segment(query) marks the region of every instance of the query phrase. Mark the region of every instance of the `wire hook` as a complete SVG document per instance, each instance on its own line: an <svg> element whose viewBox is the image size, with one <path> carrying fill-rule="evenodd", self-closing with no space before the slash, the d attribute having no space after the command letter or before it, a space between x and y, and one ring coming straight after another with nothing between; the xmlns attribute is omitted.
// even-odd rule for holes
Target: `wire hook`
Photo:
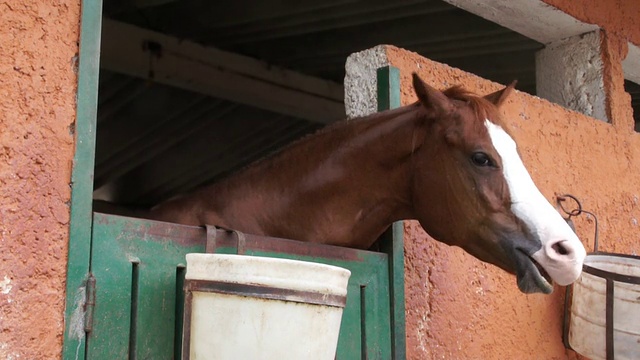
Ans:
<svg viewBox="0 0 640 360"><path fill-rule="evenodd" d="M598 220L595 214L591 212L584 210L579 200L574 196L570 194L557 195L557 203L561 210L569 216L565 220L569 222L572 217L580 215L584 213L589 215L594 218L594 224L595 228L594 233L594 252L598 252L598 244L599 246L598 237L599 233L598 226ZM565 208L564 203L569 199L573 200L576 204L576 208L569 211Z"/></svg>

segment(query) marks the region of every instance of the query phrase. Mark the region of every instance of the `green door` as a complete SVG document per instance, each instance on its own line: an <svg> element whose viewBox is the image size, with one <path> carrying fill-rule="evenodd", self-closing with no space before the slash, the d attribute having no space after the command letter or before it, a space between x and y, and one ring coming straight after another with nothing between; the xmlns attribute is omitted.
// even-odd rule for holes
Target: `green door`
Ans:
<svg viewBox="0 0 640 360"><path fill-rule="evenodd" d="M179 359L185 253L203 252L206 236L205 229L91 213L94 166L102 1L82 1L82 15L78 77L77 118L75 126L76 146L72 176L71 222L68 259L63 356L64 360L95 359ZM318 246L285 240L272 241L268 247L259 242L248 243L246 254L275 256L322 262L345 267L352 271L338 347L338 359L405 359L403 253L402 224L394 224L392 231L381 244L382 253ZM383 68L378 71L378 88L379 110L399 106L399 69ZM220 249L231 253L235 249Z"/></svg>
<svg viewBox="0 0 640 360"><path fill-rule="evenodd" d="M204 228L194 227L101 214L94 214L91 275L95 282L93 312L87 342L87 359L180 359L183 298L182 285L184 277L185 254L192 252L204 252L207 234ZM358 250L247 235L242 252L247 255L278 257L319 262L344 267L353 272L349 281L347 303L343 317L336 359L381 359L404 358L404 345L392 356L395 349L392 329L404 327L403 323L394 323L394 311L390 300L394 295L390 290L390 267L389 254ZM238 253L237 244L218 246L218 253ZM404 331L395 335L404 337Z"/></svg>

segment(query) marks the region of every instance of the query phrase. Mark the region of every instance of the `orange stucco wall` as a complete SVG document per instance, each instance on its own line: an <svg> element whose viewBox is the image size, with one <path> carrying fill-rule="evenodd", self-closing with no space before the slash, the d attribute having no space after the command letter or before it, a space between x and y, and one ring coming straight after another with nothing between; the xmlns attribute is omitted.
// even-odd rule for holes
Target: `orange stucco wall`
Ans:
<svg viewBox="0 0 640 360"><path fill-rule="evenodd" d="M70 178L74 146L73 124L75 120L76 72L80 15L80 0L9 0L0 2L0 359L54 359L60 356L63 329L64 296L69 220ZM626 40L640 45L640 2L633 0L543 0L586 22L598 24L605 30L604 43L606 71L605 81L612 124L605 124L520 92L512 97L504 110L534 179L549 200L556 193L570 192L578 196L585 206L599 215L601 222L601 242L604 250L628 253L640 253L640 244L634 236L638 233L640 180L636 174L640 164L640 136L632 131L631 110L622 86L620 59L624 58ZM457 249L444 246L428 238L414 222L406 225L406 270L408 353L410 359L561 359L574 356L565 352L560 340L562 292L557 290L552 296L519 294L513 277L477 261ZM394 48L388 48L388 55L392 64L402 69L403 103L413 101L408 75L416 70L438 88L460 83L482 94L497 89L496 84ZM592 220L577 219L578 232L589 247L592 243Z"/></svg>
<svg viewBox="0 0 640 360"><path fill-rule="evenodd" d="M608 32L617 36L625 39L637 45L640 45L640 1L632 0L582 0L578 1L572 0L541 0L546 3L555 7L571 15L575 18L585 23L596 24Z"/></svg>
<svg viewBox="0 0 640 360"><path fill-rule="evenodd" d="M564 288L557 287L552 295L524 295L517 289L515 278L490 265L484 264L458 249L441 244L428 237L416 223L408 222L405 228L406 274L407 349L410 359L562 359L576 357L563 348L561 337ZM637 238L640 219L640 178L637 174L640 167L640 134L633 132L630 107L626 93L613 93L608 96L626 99L626 103L614 101L611 105L616 120L611 124L596 120L519 91L503 107L503 115L512 128L525 163L541 191L552 202L555 194L570 193L578 197L585 208L596 213L600 221L601 250L635 254L640 253L640 242ZM433 86L441 89L458 83L482 95L499 89L500 85L394 47L386 47L390 64L401 69L401 93L403 105L416 101L409 76L416 71ZM593 246L593 220L583 217L576 220L578 234L589 249ZM625 92L618 85L622 80L619 67L612 66L607 73L614 86L610 89Z"/></svg>
<svg viewBox="0 0 640 360"><path fill-rule="evenodd" d="M628 0L599 1L543 0L584 22L596 24L603 29L602 42L607 113L612 124L607 124L522 93L512 97L504 110L504 116L511 124L525 161L534 179L547 198L553 201L554 194L571 193L579 197L585 206L599 216L601 250L640 255L639 227L640 219L640 134L633 132L633 117L629 96L624 90L621 62L626 56L626 42L640 44L640 2ZM410 359L434 359L438 358L463 359L563 359L577 357L570 351L566 351L561 343L563 289L558 287L552 296L519 294L514 278L474 259L456 248L451 248L433 241L414 223L408 223L405 229L406 236L407 348ZM415 99L410 87L409 74L415 70L435 86L441 88L460 83L481 94L496 90L498 85L395 48L388 48L389 63L401 69L403 103L409 103ZM593 220L586 218L577 219L577 230L589 250L593 245Z"/></svg>
<svg viewBox="0 0 640 360"><path fill-rule="evenodd" d="M76 75L74 71L76 65L78 46L80 0L45 1L35 0L9 0L0 2L0 359L54 359L60 357L62 343L64 300L69 219L70 179L74 146L73 126L75 118Z"/></svg>

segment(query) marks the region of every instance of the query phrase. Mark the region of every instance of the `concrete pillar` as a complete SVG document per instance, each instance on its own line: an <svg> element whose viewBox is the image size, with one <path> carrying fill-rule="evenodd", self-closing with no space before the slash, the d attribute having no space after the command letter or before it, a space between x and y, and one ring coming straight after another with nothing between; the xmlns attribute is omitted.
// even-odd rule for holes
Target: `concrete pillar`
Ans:
<svg viewBox="0 0 640 360"><path fill-rule="evenodd" d="M628 42L627 44L628 50L627 56L625 58L622 63L624 74L625 79L629 80L637 84L640 84L640 47L632 43Z"/></svg>
<svg viewBox="0 0 640 360"><path fill-rule="evenodd" d="M373 48L352 54L347 58L345 66L346 74L344 82L344 89L345 93L344 100L346 113L348 118L353 118L368 115L377 112L377 69L389 65L389 63L384 45L380 45Z"/></svg>
<svg viewBox="0 0 640 360"><path fill-rule="evenodd" d="M600 31L596 30L588 33L571 37L550 43L536 54L536 71L537 95L565 107L604 121L609 122L606 111L603 75L603 63L601 55L601 46Z"/></svg>
<svg viewBox="0 0 640 360"><path fill-rule="evenodd" d="M640 85L640 47L630 42L627 43L628 51L627 55L622 63L624 78L636 84ZM635 132L640 132L640 113L635 113L632 107L632 117L634 117L634 128Z"/></svg>

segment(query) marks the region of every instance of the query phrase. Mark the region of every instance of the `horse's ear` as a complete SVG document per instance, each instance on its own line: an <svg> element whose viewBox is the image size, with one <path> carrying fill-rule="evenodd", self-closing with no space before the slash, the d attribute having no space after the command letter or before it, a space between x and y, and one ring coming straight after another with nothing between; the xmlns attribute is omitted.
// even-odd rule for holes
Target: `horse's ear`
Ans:
<svg viewBox="0 0 640 360"><path fill-rule="evenodd" d="M414 72L412 75L413 79L413 87L420 102L427 112L430 117L435 117L443 115L451 111L451 102L442 92L428 85Z"/></svg>
<svg viewBox="0 0 640 360"><path fill-rule="evenodd" d="M512 92L517 84L517 80L514 80L511 84L501 90L494 92L483 97L492 103L497 107L499 107L503 104L506 99Z"/></svg>

